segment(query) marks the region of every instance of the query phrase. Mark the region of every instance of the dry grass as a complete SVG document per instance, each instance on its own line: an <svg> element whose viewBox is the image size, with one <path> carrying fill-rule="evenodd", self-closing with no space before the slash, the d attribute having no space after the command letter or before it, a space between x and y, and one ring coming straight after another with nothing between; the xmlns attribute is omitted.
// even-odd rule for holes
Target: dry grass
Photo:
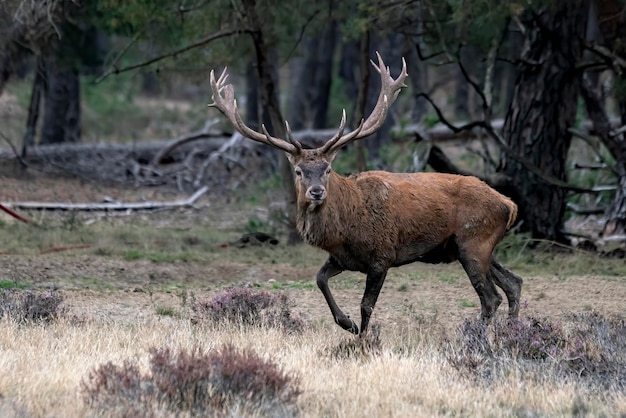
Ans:
<svg viewBox="0 0 626 418"><path fill-rule="evenodd" d="M277 330L214 326L206 323L193 325L188 319L149 315L141 319L113 322L99 319L63 320L47 325L25 326L5 320L0 324L0 416L77 417L93 415L81 398L80 383L95 366L110 361L120 364L126 358L145 364L151 347L168 347L175 350L199 348L205 352L225 343L253 350L299 376L302 392L297 406L300 417L331 416L336 417L371 416L409 417L432 416L571 416L582 411L589 416L619 416L626 413L626 394L614 389L602 391L592 390L582 379L559 380L552 377L549 369L530 377L514 364L489 383L463 378L447 359L455 348L445 341L448 330L434 322L427 321L413 328L389 327L381 335L382 345L377 353L359 354L341 358L332 355L341 344L353 343L353 338L335 327L324 325L313 327L299 335L287 335Z"/></svg>

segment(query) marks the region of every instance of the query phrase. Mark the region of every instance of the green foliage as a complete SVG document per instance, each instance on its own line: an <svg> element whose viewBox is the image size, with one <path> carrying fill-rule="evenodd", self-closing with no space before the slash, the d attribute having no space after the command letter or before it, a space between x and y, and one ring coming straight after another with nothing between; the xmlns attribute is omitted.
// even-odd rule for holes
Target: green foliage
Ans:
<svg viewBox="0 0 626 418"><path fill-rule="evenodd" d="M446 27L451 30L447 30L441 34L450 37L450 41L454 42L455 39L463 39L472 44L476 45L485 49L489 48L494 39L498 39L506 21L513 16L518 16L525 10L528 5L528 1L522 1L504 2L496 0L475 0L471 1L461 0L448 0L447 2L451 15L451 19Z"/></svg>
<svg viewBox="0 0 626 418"><path fill-rule="evenodd" d="M434 127L436 125L440 122L439 116L435 113L427 113L422 117L422 122L427 129Z"/></svg>
<svg viewBox="0 0 626 418"><path fill-rule="evenodd" d="M0 280L0 290L17 289L27 289L28 287L26 284L22 283L12 280Z"/></svg>
<svg viewBox="0 0 626 418"><path fill-rule="evenodd" d="M460 306L464 308L473 308L478 306L478 304L476 300L461 299L459 303Z"/></svg>
<svg viewBox="0 0 626 418"><path fill-rule="evenodd" d="M239 0L234 2L222 0L186 5L173 3L161 0L142 0L135 2L129 2L118 0L105 0L96 3L95 8L97 13L99 26L111 33L134 39L135 43L129 42L126 53L130 56L142 54L142 46L140 41L148 41L153 49L153 57L164 51L173 51L197 42L211 34L226 29L251 29L247 19L250 14L243 12L246 6ZM292 53L302 28L306 25L308 30L314 31L326 21L319 12L327 6L301 0L286 2L277 7L276 3L269 0L258 0L255 5L266 42L276 47L282 56ZM176 56L170 60L156 64L160 67L186 65L204 70L207 64L214 65L242 65L253 53L251 39L248 33L243 32L211 43L209 48L205 45ZM246 57L243 63L241 57Z"/></svg>
<svg viewBox="0 0 626 418"><path fill-rule="evenodd" d="M245 228L246 233L253 233L263 231L267 231L267 222L258 218L259 217L253 216L249 218Z"/></svg>
<svg viewBox="0 0 626 418"><path fill-rule="evenodd" d="M160 316L167 316L171 317L175 316L175 312L174 308L166 306L160 306L160 305L155 307L155 313Z"/></svg>

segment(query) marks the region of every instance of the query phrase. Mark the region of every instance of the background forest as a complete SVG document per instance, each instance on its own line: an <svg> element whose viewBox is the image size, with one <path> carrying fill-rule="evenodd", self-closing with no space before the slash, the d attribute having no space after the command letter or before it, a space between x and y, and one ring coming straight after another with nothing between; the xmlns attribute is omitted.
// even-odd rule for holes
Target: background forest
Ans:
<svg viewBox="0 0 626 418"><path fill-rule="evenodd" d="M452 417L626 417L626 118L626 0L346 0L342 1L262 0L0 0L0 417L11 417L222 417ZM476 318L481 312L480 301L461 264L412 263L389 270L366 336L354 336L337 326L316 280L328 253L297 241L292 170L281 152L241 136L211 104L210 72L227 68L245 124L284 138L287 120L295 138L307 147L318 147L336 133L345 108L350 132L370 113L379 96L380 78L371 64L378 51L395 79L406 61L409 76L380 131L339 151L332 168L342 175L376 168L398 172L434 171L475 175L518 203L519 219L495 249L495 257L523 279L519 318L506 318L505 302L489 325ZM337 305L357 319L368 280L362 273L346 271L331 279Z"/></svg>
<svg viewBox="0 0 626 418"><path fill-rule="evenodd" d="M487 0L434 2L416 1L277 2L260 0L240 1L132 1L105 0L90 2L54 0L45 2L4 0L0 12L2 35L0 46L0 95L15 92L28 102L28 116L4 124L3 135L24 158L32 146L65 142L140 141L183 135L198 129L194 138L206 136L215 129L216 112L204 112L204 104L209 102L208 70L229 67L249 125L255 127L262 120L277 137L283 135L283 120L288 120L294 131L335 129L344 107L352 126L371 110L378 94L377 77L372 77L369 61L379 50L394 73L399 71L402 56L407 62L411 81L381 131L354 147L352 171L378 167L398 171L430 169L475 174L516 201L520 208L520 231L530 231L533 238L569 243L572 237L586 234L567 229L566 222L573 214L602 214L601 225L588 238L623 240L626 226L626 150L623 139L624 102L622 73L624 62L623 5L621 1L586 1L502 2ZM202 160L201 168L178 177L178 188L191 189L213 181L213 191L225 184L223 173L229 163L198 153L186 161ZM253 172L273 172L280 166L289 201L291 183L288 166L266 150L260 151L272 162L258 163L239 161ZM473 139L463 156L481 164L457 164L442 152L441 142L455 138ZM183 110L184 116L169 122L136 107L141 102L145 108L159 100L170 101L170 108ZM143 170L147 162L138 157L134 170L154 177L160 161L152 160L152 175ZM238 162L242 157L238 147L256 147L238 142L228 151ZM64 164L71 173L71 159Z"/></svg>

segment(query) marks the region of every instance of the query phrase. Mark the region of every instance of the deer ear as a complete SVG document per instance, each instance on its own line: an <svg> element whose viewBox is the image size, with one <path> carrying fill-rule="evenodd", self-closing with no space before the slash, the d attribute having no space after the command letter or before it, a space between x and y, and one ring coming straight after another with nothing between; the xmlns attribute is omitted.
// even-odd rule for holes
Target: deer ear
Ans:
<svg viewBox="0 0 626 418"><path fill-rule="evenodd" d="M328 163L332 163L334 160L337 154L337 152L338 150L331 152L326 154L326 156Z"/></svg>
<svg viewBox="0 0 626 418"><path fill-rule="evenodd" d="M295 167L296 163L294 156L290 153L288 153L286 152L285 154L287 158L291 165Z"/></svg>

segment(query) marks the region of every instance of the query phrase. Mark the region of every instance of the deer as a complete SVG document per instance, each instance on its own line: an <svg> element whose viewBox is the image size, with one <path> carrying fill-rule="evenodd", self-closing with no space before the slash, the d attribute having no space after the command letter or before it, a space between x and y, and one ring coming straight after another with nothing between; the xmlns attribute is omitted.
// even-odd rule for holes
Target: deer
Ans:
<svg viewBox="0 0 626 418"><path fill-rule="evenodd" d="M226 84L228 75L226 67L216 80L213 69L209 75L213 102L207 106L217 108L242 136L283 151L293 168L296 194L296 227L302 238L311 245L326 251L330 255L317 273L316 281L336 323L345 330L361 336L366 336L370 319L389 269L418 261L437 264L459 261L479 297L481 306L480 318L488 324L503 300L495 286L501 287L507 298L510 318L516 318L519 312L522 279L498 263L493 256L494 249L517 217L517 206L512 200L498 192L476 177L432 172L396 173L384 171L365 171L345 177L332 170L332 163L340 149L379 130L383 124L390 107L406 84L407 72L404 57L400 75L394 79L377 51L378 64L370 61L382 80L377 102L369 116L361 121L353 131L344 134L346 123L346 113L344 108L338 131L319 148L305 148L293 137L289 124L285 121L286 139L271 136L265 126L261 124L261 133L247 126L239 113L232 84ZM329 287L328 280L344 271L357 271L366 275L365 288L360 305L361 317L360 327L338 307Z"/></svg>

